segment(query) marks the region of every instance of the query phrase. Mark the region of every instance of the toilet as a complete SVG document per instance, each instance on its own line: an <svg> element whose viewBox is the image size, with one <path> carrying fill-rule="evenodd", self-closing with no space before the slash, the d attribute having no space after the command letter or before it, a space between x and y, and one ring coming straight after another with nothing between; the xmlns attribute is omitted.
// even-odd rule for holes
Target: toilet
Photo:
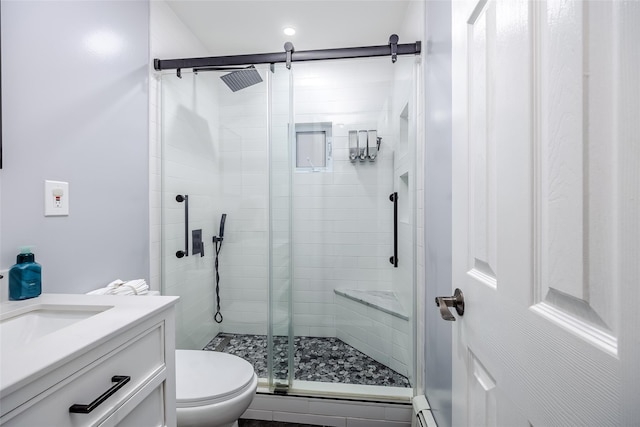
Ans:
<svg viewBox="0 0 640 427"><path fill-rule="evenodd" d="M256 392L258 380L252 365L240 357L221 352L198 350L178 350L176 352L176 402L178 427L228 427L237 426L237 421L251 403Z"/></svg>

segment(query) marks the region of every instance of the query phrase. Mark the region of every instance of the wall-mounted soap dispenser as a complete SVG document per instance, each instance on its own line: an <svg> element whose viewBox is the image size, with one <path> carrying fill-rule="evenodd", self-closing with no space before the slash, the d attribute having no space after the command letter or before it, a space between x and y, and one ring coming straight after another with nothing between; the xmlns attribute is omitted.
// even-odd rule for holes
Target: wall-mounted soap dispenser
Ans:
<svg viewBox="0 0 640 427"><path fill-rule="evenodd" d="M377 136L377 130L369 130L368 132L367 145L368 143L367 151L368 157L371 162L375 161L376 157L377 158L379 147L382 139Z"/></svg>
<svg viewBox="0 0 640 427"><path fill-rule="evenodd" d="M358 131L349 131L349 137L348 141L349 145L349 158L352 163L356 163L356 159L360 159L360 162L365 162L368 158L370 162L374 162L378 156L382 138L378 137L377 130L360 130Z"/></svg>
<svg viewBox="0 0 640 427"><path fill-rule="evenodd" d="M349 157L351 162L354 164L358 156L358 131L349 131Z"/></svg>
<svg viewBox="0 0 640 427"><path fill-rule="evenodd" d="M365 161L367 157L367 142L368 132L366 131L358 131L358 156L361 162Z"/></svg>

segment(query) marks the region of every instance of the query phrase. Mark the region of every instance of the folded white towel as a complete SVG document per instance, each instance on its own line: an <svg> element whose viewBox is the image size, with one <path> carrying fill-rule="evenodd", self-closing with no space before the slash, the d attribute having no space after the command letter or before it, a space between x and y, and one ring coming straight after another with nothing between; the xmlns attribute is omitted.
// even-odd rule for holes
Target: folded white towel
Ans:
<svg viewBox="0 0 640 427"><path fill-rule="evenodd" d="M93 290L94 291L87 292L87 295L106 295L109 291L109 289L105 288L101 288Z"/></svg>
<svg viewBox="0 0 640 427"><path fill-rule="evenodd" d="M126 282L118 286L113 292L113 294L118 295L143 295L147 293L149 289L148 285L146 284L145 280L140 279Z"/></svg>
<svg viewBox="0 0 640 427"><path fill-rule="evenodd" d="M119 279L110 283L105 287L94 290L86 293L92 295L143 295L148 293L149 287L144 279L133 280L125 282Z"/></svg>

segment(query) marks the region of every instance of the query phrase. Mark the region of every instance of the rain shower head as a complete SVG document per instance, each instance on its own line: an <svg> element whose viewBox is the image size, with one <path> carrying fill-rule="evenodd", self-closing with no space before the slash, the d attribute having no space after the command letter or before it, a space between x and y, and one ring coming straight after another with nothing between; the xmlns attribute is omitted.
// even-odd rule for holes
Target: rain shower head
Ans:
<svg viewBox="0 0 640 427"><path fill-rule="evenodd" d="M224 75L220 77L227 86L234 92L248 87L254 85L263 81L255 67L251 66L251 67L234 71L228 74Z"/></svg>

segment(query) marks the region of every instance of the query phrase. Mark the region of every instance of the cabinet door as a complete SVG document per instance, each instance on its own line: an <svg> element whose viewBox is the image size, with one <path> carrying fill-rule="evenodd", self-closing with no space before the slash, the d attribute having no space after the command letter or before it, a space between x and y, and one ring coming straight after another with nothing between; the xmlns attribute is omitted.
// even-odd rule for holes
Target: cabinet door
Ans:
<svg viewBox="0 0 640 427"><path fill-rule="evenodd" d="M164 388L165 382L158 384L149 384L149 386L137 393L120 409L98 426L101 427L110 427L114 426L123 427L138 427L143 426L147 427L162 426L168 425L166 422L166 416L164 404L164 396L165 392Z"/></svg>
<svg viewBox="0 0 640 427"><path fill-rule="evenodd" d="M4 416L0 421L3 426L82 426L95 425L101 422L130 401L132 396L143 390L149 390L149 385L154 383L158 384L166 379L167 369L165 365L164 334L164 323L160 323L78 371L63 381L44 391L34 390L32 399ZM118 383L112 381L114 376L127 376L131 379L89 413L70 413L69 408L75 404L89 404Z"/></svg>

